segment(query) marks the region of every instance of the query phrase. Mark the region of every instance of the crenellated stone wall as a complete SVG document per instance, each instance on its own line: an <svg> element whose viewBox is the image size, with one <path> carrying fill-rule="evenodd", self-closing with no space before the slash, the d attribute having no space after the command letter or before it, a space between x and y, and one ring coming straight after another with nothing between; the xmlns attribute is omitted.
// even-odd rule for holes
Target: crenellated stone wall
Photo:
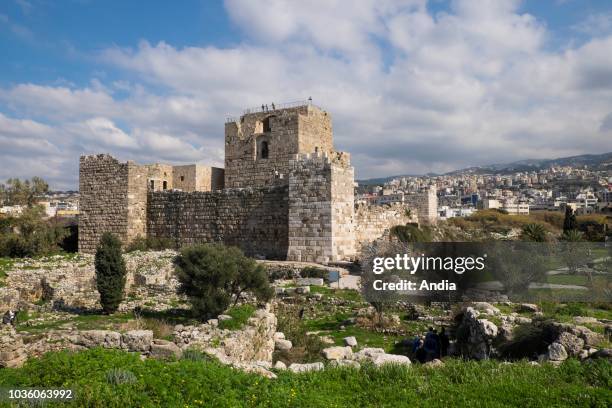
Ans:
<svg viewBox="0 0 612 408"><path fill-rule="evenodd" d="M278 186L256 189L229 189L212 192L193 192L189 193L177 191L153 192L148 195L148 236L153 237L174 239L179 246L209 242L219 242L240 247L247 254L253 256L262 256L272 259L285 259L287 254L288 236L288 186Z"/></svg>

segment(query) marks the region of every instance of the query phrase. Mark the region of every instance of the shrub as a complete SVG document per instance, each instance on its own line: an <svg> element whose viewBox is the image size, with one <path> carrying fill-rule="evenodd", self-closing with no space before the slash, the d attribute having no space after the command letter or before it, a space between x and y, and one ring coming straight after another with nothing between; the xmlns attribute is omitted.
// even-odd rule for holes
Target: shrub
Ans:
<svg viewBox="0 0 612 408"><path fill-rule="evenodd" d="M69 232L64 226L56 225L44 219L44 209L40 206L33 206L25 209L20 216L3 218L0 224L0 256L15 257L31 257L53 253L55 253L61 250L60 245Z"/></svg>
<svg viewBox="0 0 612 408"><path fill-rule="evenodd" d="M538 223L530 223L523 226L521 236L522 241L540 242L544 242L547 240L546 231L543 225Z"/></svg>
<svg viewBox="0 0 612 408"><path fill-rule="evenodd" d="M172 239L163 237L158 238L154 237L148 237L144 238L138 235L126 248L126 253L137 251L145 251L149 250L158 251L168 249L176 249L176 244Z"/></svg>
<svg viewBox="0 0 612 408"><path fill-rule="evenodd" d="M174 260L178 279L180 283L179 292L187 296L192 306L192 311L199 317L205 319L214 317L226 310L232 301L236 304L243 293L250 292L259 300L266 301L272 297L273 291L268 282L266 271L262 265L258 264L252 259L247 257L237 247L229 247L219 244L205 244L184 248Z"/></svg>
<svg viewBox="0 0 612 408"><path fill-rule="evenodd" d="M100 294L100 302L105 313L114 313L123 299L126 280L126 267L122 256L121 243L117 237L110 233L104 233L95 254L95 263L96 281L97 289Z"/></svg>
<svg viewBox="0 0 612 408"><path fill-rule="evenodd" d="M401 242L431 242L432 236L430 229L424 227L421 229L414 225L399 225L392 227L390 231L391 235L396 237Z"/></svg>
<svg viewBox="0 0 612 408"><path fill-rule="evenodd" d="M286 338L292 342L293 346L291 350L276 352L275 358L289 364L296 362L307 362L320 361L322 351L326 346L318 335L307 335L307 328L299 318L299 309L292 306L286 306L278 309L276 314L278 320L277 331L284 333Z"/></svg>
<svg viewBox="0 0 612 408"><path fill-rule="evenodd" d="M131 384L137 382L137 378L132 372L118 368L114 368L107 371L106 376L106 382L112 385Z"/></svg>
<svg viewBox="0 0 612 408"><path fill-rule="evenodd" d="M574 316L583 316L587 315L587 311L582 304L573 302L565 305L566 306L559 305L556 310L557 313L561 315Z"/></svg>
<svg viewBox="0 0 612 408"><path fill-rule="evenodd" d="M209 361L212 359L207 355L198 350L191 348L187 348L189 349L184 350L181 356L181 359L184 360L199 362L205 361Z"/></svg>
<svg viewBox="0 0 612 408"><path fill-rule="evenodd" d="M328 271L322 268L315 267L311 266L303 268L300 272L300 276L303 278L320 278L327 279L328 277Z"/></svg>

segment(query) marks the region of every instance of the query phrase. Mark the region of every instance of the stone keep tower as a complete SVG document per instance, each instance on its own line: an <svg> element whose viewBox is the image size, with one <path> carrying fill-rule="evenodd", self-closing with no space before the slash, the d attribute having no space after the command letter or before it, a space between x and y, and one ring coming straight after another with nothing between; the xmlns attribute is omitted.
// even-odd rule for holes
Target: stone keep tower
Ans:
<svg viewBox="0 0 612 408"><path fill-rule="evenodd" d="M321 153L333 153L333 143L331 119L328 113L311 104L304 104L299 106L271 111L250 113L244 115L238 120L228 122L225 126L225 188L262 187L272 185L275 179L286 179L291 169L290 162L296 154Z"/></svg>

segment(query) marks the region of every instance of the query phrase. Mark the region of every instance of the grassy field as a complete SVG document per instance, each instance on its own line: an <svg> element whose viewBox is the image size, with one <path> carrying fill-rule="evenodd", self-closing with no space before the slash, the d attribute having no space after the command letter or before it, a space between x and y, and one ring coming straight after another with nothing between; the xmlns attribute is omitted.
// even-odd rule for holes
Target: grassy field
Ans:
<svg viewBox="0 0 612 408"><path fill-rule="evenodd" d="M1 258L0 256L0 287L4 286L4 280L6 276L7 271L11 269L15 261L15 260L8 258Z"/></svg>
<svg viewBox="0 0 612 408"><path fill-rule="evenodd" d="M472 407L508 407L512 406L545 407L608 407L612 402L612 365L604 360L589 365L570 360L557 368L550 365L532 366L527 363L507 364L496 362L474 362L448 361L444 367L434 369L418 366L403 368L390 366L379 369L367 366L360 370L328 368L324 371L302 374L279 372L279 379L271 380L237 371L205 359L195 359L167 362L152 360L141 362L137 355L117 351L96 349L78 353L50 353L41 359L29 361L22 369L0 369L0 383L5 387L53 387L74 388L76 396L75 406L100 407L196 407L200 406L231 407L443 407L465 406Z"/></svg>

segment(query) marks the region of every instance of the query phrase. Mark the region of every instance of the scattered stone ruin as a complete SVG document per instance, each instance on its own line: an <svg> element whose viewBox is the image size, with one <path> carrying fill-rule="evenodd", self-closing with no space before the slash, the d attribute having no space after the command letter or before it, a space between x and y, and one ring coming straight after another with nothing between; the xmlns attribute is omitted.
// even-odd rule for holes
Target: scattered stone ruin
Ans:
<svg viewBox="0 0 612 408"><path fill-rule="evenodd" d="M354 199L354 173L349 154L334 150L331 116L308 101L291 107L244 114L238 119L229 119L225 125L225 169L199 165L175 166L164 164L140 165L130 161L123 163L106 154L80 157L80 183L79 251L93 253L103 232L112 232L128 243L139 237L172 239L177 246L207 242L219 242L240 247L248 255L271 259L326 263L353 259L362 245L381 236L392 226L410 221L405 212L394 209L361 209L356 213Z"/></svg>

